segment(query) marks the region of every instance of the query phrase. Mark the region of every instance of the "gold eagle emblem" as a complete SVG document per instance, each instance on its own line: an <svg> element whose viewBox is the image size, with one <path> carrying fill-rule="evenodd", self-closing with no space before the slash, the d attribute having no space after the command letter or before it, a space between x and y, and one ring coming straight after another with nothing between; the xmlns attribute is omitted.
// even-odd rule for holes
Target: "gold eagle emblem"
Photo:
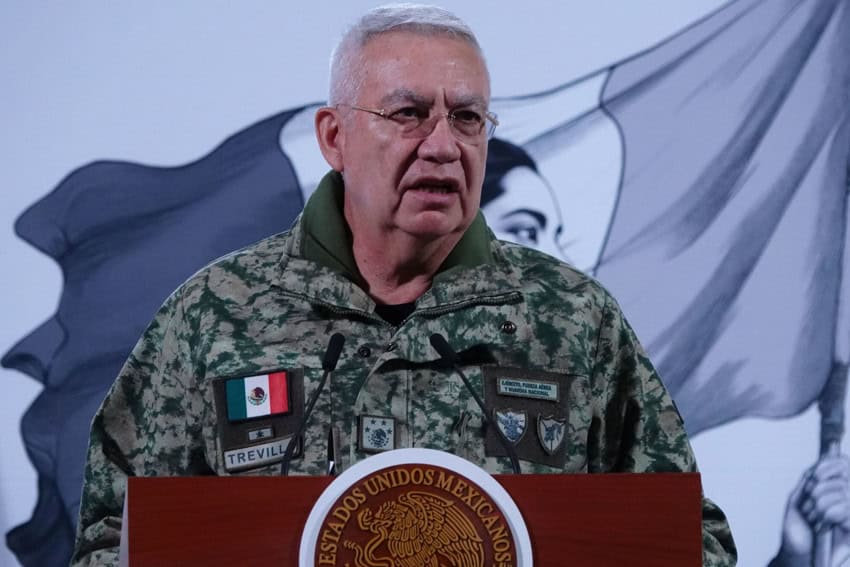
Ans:
<svg viewBox="0 0 850 567"><path fill-rule="evenodd" d="M399 496L396 500L384 502L374 513L367 507L357 514L359 528L375 535L363 546L349 540L343 542L346 548L353 550L355 567L484 567L484 544L472 522L456 507L454 502L427 492L411 491ZM385 544L386 551L379 549Z"/></svg>

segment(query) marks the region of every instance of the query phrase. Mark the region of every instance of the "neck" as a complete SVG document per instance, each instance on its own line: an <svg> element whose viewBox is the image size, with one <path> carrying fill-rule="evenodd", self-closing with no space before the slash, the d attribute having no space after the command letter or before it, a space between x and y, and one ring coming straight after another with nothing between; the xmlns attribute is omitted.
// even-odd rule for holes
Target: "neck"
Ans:
<svg viewBox="0 0 850 567"><path fill-rule="evenodd" d="M323 180L304 208L302 219L303 233L300 252L304 257L333 270L363 285L371 297L379 303L398 304L415 301L430 288L437 272L443 269L464 266L472 267L492 261L490 250L490 235L479 213L465 232L447 235L438 239L426 239L386 227L379 228L367 223L358 224L349 215L344 204L344 190L341 175L332 171Z"/></svg>
<svg viewBox="0 0 850 567"><path fill-rule="evenodd" d="M377 303L390 304L397 304L415 301L430 288L434 277L462 236L462 233L452 234L436 240L426 240L398 231L379 231L375 234L366 234L353 228L353 255L359 271L368 286L367 292Z"/></svg>

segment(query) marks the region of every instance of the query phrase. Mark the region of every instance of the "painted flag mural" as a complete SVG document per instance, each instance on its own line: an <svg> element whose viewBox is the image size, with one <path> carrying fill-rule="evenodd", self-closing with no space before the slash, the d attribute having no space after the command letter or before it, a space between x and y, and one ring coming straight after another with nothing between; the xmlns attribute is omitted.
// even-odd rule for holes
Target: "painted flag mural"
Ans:
<svg viewBox="0 0 850 567"><path fill-rule="evenodd" d="M602 94L603 106L621 128L625 150L622 187L596 274L617 297L675 399L692 434L744 416L784 417L796 414L817 400L834 368L845 373L850 356L850 264L845 260L848 249L848 169L850 158L850 3L842 0L809 1L775 0L759 2L738 2L658 48L614 68Z"/></svg>
<svg viewBox="0 0 850 567"><path fill-rule="evenodd" d="M187 277L214 258L288 228L304 204L291 166L279 149L277 136L297 110L272 116L234 135L199 161L175 168L161 168L121 162L95 162L70 173L52 192L22 213L15 226L16 234L58 262L65 281L56 314L3 354L2 365L28 374L43 385L43 389L22 419L21 430L31 460L39 475L38 501L29 521L7 532L6 541L22 564L36 566L68 564L72 547L91 419L136 341L164 299Z"/></svg>
<svg viewBox="0 0 850 567"><path fill-rule="evenodd" d="M276 372L267 375L230 379L225 382L227 414L229 421L239 421L253 418L289 413L289 400L287 376L286 372Z"/></svg>
<svg viewBox="0 0 850 567"><path fill-rule="evenodd" d="M548 230L561 237L557 245L544 249L541 222L528 242L593 272L616 295L675 397L691 434L746 416L786 417L800 412L818 399L828 378L845 372L850 358L848 210L848 169L850 149L850 3L840 0L737 0L657 47L585 78L541 93L493 101L503 123L489 157L487 174L513 146L547 200ZM218 256L289 227L326 167L311 144L311 104L272 116L234 134L208 155L183 167L159 168L124 162L97 162L79 168L20 216L15 226L17 235L59 263L65 283L56 314L3 355L2 364L32 376L45 387L21 423L28 454L39 474L39 498L30 520L7 533L7 543L23 565L67 564L73 540L90 419L139 335L167 295L198 268ZM227 381L228 413L235 421L287 408L288 397L272 402L273 375ZM529 192L505 192L515 208L529 208ZM598 199L585 215L572 192ZM484 213L495 226L500 204L494 199ZM574 97L583 101L570 111L566 102ZM594 162L582 152L594 143Z"/></svg>

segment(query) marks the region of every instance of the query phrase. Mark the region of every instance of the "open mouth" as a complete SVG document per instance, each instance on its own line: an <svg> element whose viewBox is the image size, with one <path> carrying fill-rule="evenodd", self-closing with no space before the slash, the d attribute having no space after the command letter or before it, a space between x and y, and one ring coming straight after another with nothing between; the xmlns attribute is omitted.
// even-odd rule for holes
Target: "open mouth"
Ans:
<svg viewBox="0 0 850 567"><path fill-rule="evenodd" d="M422 191L438 194L447 194L455 191L453 188L446 186L438 186L429 185L425 186L417 186L416 189Z"/></svg>
<svg viewBox="0 0 850 567"><path fill-rule="evenodd" d="M411 189L436 194L447 194L457 192L457 184L450 180L442 180L428 179L426 180L422 180L411 186Z"/></svg>

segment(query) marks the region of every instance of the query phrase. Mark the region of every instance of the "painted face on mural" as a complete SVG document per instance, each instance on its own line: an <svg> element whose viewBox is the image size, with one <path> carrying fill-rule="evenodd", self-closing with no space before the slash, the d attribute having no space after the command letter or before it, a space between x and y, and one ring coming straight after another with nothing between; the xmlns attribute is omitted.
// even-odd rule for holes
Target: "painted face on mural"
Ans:
<svg viewBox="0 0 850 567"><path fill-rule="evenodd" d="M552 256L568 260L564 252L562 215L559 204L554 192L546 180L538 171L534 159L520 146L499 138L493 138L489 144L488 163L481 198L481 209L487 219L488 224L498 238L538 249Z"/></svg>
<svg viewBox="0 0 850 567"><path fill-rule="evenodd" d="M458 39L394 32L377 36L364 46L359 76L362 81L355 100L337 107L340 125L329 161L345 178L345 213L353 232L357 233L359 224L368 223L384 231L401 231L415 237L434 238L461 233L470 225L478 209L487 151L486 126L475 136L460 136L444 115L451 113L475 112L482 116L489 102L489 78L483 61L474 47ZM388 114L437 118L432 127L416 134L404 134L401 124L361 109L383 110Z"/></svg>
<svg viewBox="0 0 850 567"><path fill-rule="evenodd" d="M501 181L503 193L481 206L489 225L498 238L535 248L555 257L563 257L562 245L560 241L562 234L562 221L558 203L552 190L541 176L529 167L523 166L513 169L505 174Z"/></svg>

